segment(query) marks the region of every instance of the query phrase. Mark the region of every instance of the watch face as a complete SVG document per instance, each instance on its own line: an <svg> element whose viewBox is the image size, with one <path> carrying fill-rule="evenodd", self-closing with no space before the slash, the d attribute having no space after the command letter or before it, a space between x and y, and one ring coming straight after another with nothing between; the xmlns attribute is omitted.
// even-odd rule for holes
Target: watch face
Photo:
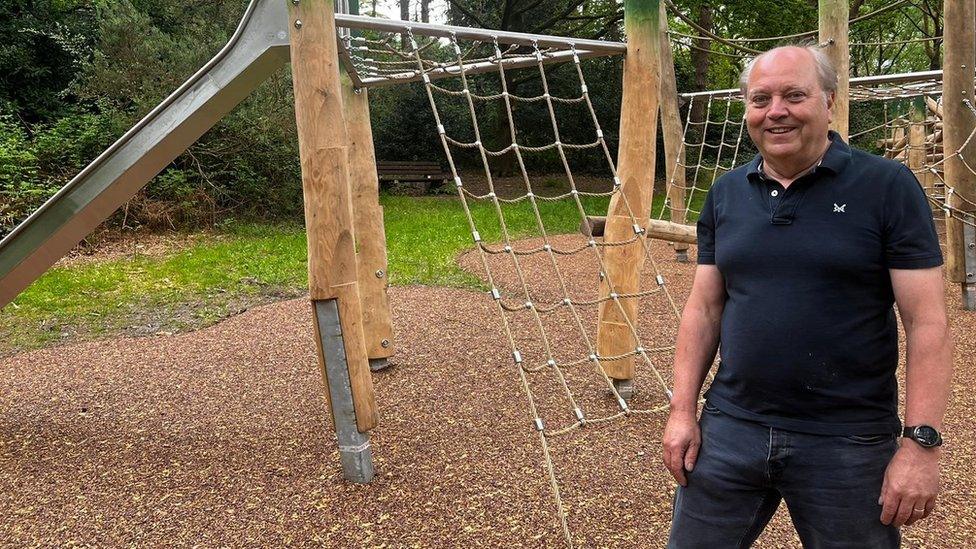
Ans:
<svg viewBox="0 0 976 549"><path fill-rule="evenodd" d="M933 428L928 426L921 426L915 429L915 437L918 442L924 446L933 446L938 443L939 435L937 431Z"/></svg>

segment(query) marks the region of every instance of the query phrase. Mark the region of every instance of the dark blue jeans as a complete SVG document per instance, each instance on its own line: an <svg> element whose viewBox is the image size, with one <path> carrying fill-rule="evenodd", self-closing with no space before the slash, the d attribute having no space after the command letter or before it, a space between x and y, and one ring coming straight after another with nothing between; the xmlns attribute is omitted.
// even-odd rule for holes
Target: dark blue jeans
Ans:
<svg viewBox="0 0 976 549"><path fill-rule="evenodd" d="M864 437L822 436L780 430L731 417L706 404L701 417L702 447L694 470L688 474L688 487L679 487L675 498L669 549L744 548L751 546L775 512L781 500L785 500L794 525L805 549L830 548L884 549L900 547L900 530L880 523L881 507L878 503L885 469L897 449L897 441L894 435Z"/></svg>

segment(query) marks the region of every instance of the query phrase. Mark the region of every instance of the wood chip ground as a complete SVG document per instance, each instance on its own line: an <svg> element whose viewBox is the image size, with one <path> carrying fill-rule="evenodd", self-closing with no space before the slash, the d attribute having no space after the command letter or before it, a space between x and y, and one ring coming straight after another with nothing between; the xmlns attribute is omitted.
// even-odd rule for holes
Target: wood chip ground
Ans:
<svg viewBox="0 0 976 549"><path fill-rule="evenodd" d="M374 376L382 420L371 436L378 475L370 486L343 482L315 357L309 304L303 298L256 308L202 331L175 335L104 340L32 352L0 360L0 546L239 546L408 547L562 547L537 438L492 303L482 291L407 286L389 289L398 337L395 366ZM552 440L552 449L572 531L579 547L662 547L667 535L674 484L661 464L660 439L665 416L633 417ZM904 531L905 547L976 548L976 484L974 416L976 392L976 313L961 311L957 288L946 290L956 342L954 389L945 428L944 488L935 516ZM687 295L694 265L675 263L669 246L655 241L652 251L680 305ZM642 307L642 334L658 345L673 336L673 319L654 295ZM598 384L582 370L569 379L589 414L613 409ZM541 396L543 412L552 425L569 422L571 411L544 379L532 383ZM757 543L757 547L799 547L783 508ZM651 407L664 401L647 367L641 367L634 406ZM543 264L526 263L540 302L560 295ZM546 325L558 349L578 349L580 338L570 323L557 320ZM595 288L595 264L582 261L564 273L578 289ZM512 319L521 340L539 345L528 318ZM514 274L498 263L499 286L516 291ZM480 273L477 258L469 254L460 263ZM561 237L563 244L577 243L575 237Z"/></svg>

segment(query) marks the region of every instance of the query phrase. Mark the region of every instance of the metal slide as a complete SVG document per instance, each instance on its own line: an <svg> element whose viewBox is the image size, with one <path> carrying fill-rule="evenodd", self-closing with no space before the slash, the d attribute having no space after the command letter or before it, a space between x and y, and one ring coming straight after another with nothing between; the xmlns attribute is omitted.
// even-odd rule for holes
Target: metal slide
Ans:
<svg viewBox="0 0 976 549"><path fill-rule="evenodd" d="M289 61L288 13L285 0L252 0L233 36L217 55L83 170L0 242L0 308L6 305L122 205L276 70Z"/></svg>

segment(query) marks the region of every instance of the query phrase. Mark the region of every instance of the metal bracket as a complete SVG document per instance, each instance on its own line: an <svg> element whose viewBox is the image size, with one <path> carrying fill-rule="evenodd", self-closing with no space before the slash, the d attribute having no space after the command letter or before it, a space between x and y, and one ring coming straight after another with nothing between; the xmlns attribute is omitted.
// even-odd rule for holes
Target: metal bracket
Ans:
<svg viewBox="0 0 976 549"><path fill-rule="evenodd" d="M313 301L314 312L316 316L326 377L330 396L331 412L333 417L343 473L345 480L356 483L369 483L375 475L372 458L369 435L358 430L352 395L350 378L336 299Z"/></svg>

